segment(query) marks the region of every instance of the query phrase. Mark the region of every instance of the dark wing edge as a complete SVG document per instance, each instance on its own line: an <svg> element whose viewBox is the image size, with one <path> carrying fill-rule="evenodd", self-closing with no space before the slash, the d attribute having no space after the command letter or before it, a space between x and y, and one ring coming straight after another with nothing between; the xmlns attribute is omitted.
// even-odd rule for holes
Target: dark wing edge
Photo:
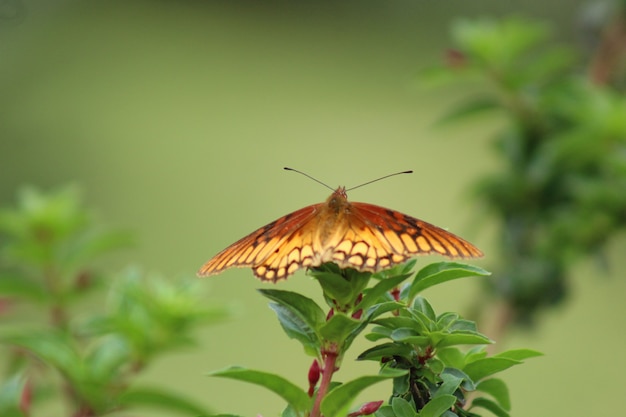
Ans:
<svg viewBox="0 0 626 417"><path fill-rule="evenodd" d="M259 275L254 267L260 264L278 248L282 242L299 230L316 212L319 204L308 206L286 215L260 228L232 244L217 254L209 260L198 270L197 275L201 277L216 275L231 267L250 267L258 278L265 279L264 276Z"/></svg>
<svg viewBox="0 0 626 417"><path fill-rule="evenodd" d="M369 227L377 230L380 240L384 239L383 245L391 247L397 255L406 256L412 256L428 254L438 254L450 258L459 258L463 259L474 258L479 258L483 256L482 251L466 240L435 225L402 213L382 207L366 203L351 203L356 209L353 214Z"/></svg>

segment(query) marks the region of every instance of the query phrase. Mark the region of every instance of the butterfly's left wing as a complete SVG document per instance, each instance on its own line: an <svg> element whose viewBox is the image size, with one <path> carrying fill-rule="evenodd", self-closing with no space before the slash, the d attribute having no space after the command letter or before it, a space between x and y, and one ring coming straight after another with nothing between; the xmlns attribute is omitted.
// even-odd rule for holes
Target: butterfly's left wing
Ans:
<svg viewBox="0 0 626 417"><path fill-rule="evenodd" d="M343 237L335 247L333 256L342 267L352 267L360 270L375 271L403 262L416 255L437 254L452 258L471 258L482 257L482 252L469 242L439 227L396 211L365 203L352 202L351 207L351 213L347 230L343 233Z"/></svg>
<svg viewBox="0 0 626 417"><path fill-rule="evenodd" d="M282 217L271 223L255 231L226 248L204 264L198 272L198 276L207 276L217 274L230 267L251 267L256 276L263 280L275 281L285 278L300 268L310 265L313 256L311 223L319 210L320 204L316 204L301 209Z"/></svg>

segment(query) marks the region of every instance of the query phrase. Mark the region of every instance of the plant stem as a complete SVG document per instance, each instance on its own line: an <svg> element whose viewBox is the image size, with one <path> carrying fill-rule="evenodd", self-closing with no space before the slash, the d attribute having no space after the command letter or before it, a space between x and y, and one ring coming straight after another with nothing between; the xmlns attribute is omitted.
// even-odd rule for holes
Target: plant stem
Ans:
<svg viewBox="0 0 626 417"><path fill-rule="evenodd" d="M323 360L322 377L313 408L310 417L321 417L321 403L323 399L328 391L334 372L337 370L336 365L338 354L334 348L323 352Z"/></svg>

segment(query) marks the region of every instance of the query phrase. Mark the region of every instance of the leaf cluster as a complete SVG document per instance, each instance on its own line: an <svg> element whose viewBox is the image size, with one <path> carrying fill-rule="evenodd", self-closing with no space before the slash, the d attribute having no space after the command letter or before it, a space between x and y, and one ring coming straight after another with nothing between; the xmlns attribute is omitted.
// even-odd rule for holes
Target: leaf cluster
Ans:
<svg viewBox="0 0 626 417"><path fill-rule="evenodd" d="M476 195L489 209L490 216L500 221L501 270L494 274L492 289L507 300L518 320L528 320L543 307L555 304L565 296L571 262L584 256L600 254L606 246L626 225L626 193L620 191L626 188L626 99L623 93L606 85L593 84L579 71L584 65L573 49L551 43L551 29L549 25L521 18L509 18L500 20L464 20L456 23L452 32L455 48L449 52L446 64L423 72L423 79L433 82L474 82L476 92L453 108L441 119L442 123L458 123L467 118L488 112L494 113L504 121L503 126L494 137L494 148L501 160L500 169L487 175L477 184Z"/></svg>
<svg viewBox="0 0 626 417"><path fill-rule="evenodd" d="M49 400L63 398L70 415L79 416L103 415L135 408L156 407L173 411L180 415L206 414L205 408L167 389L136 384L135 380L144 369L165 353L194 343L193 332L200 326L223 319L226 313L223 308L204 307L197 288L190 284L176 285L164 279L146 276L136 269L128 269L115 276L100 272L99 264L101 256L128 245L130 241L128 234L110 231L98 225L93 215L82 208L76 188L66 188L47 194L28 187L20 193L17 207L0 210L0 307L0 348L6 352L4 364L6 379L0 386L0 416L20 416L33 415L33 408L45 405ZM106 298L104 280L112 285Z"/></svg>
<svg viewBox="0 0 626 417"><path fill-rule="evenodd" d="M331 262L309 272L321 285L329 313L308 297L293 292L274 289L258 290L267 298L287 336L301 342L305 352L321 364L327 364L330 353L332 369L322 369L322 374L336 371L355 338L371 328L367 338L376 342L385 341L363 352L357 359L378 361L381 367L380 374L363 376L343 383L333 381L327 388L320 385L313 395L277 374L237 367L216 371L210 375L246 381L262 386L282 397L289 404L283 413L284 417L316 415L316 403L320 404L320 414L326 417L367 415L374 413L380 417L426 416L431 417L478 416L474 410L480 406L499 416L507 416L510 405L506 384L492 376L538 353L527 350L509 351L489 358L483 347L492 342L477 331L475 324L454 313L436 315L431 305L420 294L424 289L466 276L487 276L488 272L477 267L451 262L442 262L428 265L416 273L411 272L416 261L374 274L339 268ZM356 411L349 412L357 395L366 388L379 382L390 380L393 387L387 405L380 401L369 402ZM467 394L480 391L490 397L475 397L470 408L466 402ZM466 352L460 347L476 346Z"/></svg>

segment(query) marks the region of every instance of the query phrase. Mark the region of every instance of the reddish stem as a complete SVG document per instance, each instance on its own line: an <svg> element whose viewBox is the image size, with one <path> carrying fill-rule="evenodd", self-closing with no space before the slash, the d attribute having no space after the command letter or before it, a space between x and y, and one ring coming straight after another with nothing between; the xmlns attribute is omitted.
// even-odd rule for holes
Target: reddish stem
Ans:
<svg viewBox="0 0 626 417"><path fill-rule="evenodd" d="M322 377L310 417L321 417L321 403L328 390L332 380L332 376L337 369L336 366L336 362L338 354L334 349L322 352L324 362L322 370Z"/></svg>

